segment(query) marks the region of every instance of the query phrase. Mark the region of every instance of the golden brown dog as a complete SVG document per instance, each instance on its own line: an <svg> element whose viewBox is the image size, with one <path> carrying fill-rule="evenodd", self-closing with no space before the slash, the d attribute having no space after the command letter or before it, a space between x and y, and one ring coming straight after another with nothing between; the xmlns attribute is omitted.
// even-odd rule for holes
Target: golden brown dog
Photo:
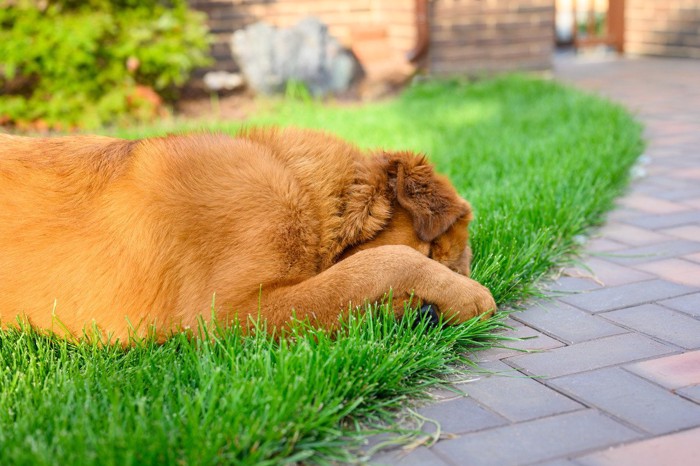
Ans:
<svg viewBox="0 0 700 466"><path fill-rule="evenodd" d="M5 326L23 317L38 328L79 334L92 324L122 341L134 329L141 334L154 323L162 339L174 330L195 326L199 317L211 317L213 296L215 316L222 321L260 315L273 327L283 326L293 315L330 329L350 306L380 300L391 289L397 301L411 294L461 321L496 309L490 291L468 277L471 252L467 245L467 226L472 216L469 204L458 195L446 178L436 175L424 157L407 152L375 152L370 154L325 133L293 129L246 130L236 137L210 134L175 136L130 141L105 137L85 136L40 139L0 135L0 319Z"/></svg>

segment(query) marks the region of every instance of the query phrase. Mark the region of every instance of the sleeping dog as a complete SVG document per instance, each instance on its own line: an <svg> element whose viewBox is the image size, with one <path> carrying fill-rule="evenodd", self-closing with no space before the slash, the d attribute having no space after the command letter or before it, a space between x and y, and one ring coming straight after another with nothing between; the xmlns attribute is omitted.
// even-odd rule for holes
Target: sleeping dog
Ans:
<svg viewBox="0 0 700 466"><path fill-rule="evenodd" d="M467 227L472 217L470 205L460 197L447 179L437 174L425 157L410 152L364 151L324 132L294 129L248 129L234 137L218 134L173 135L132 141L98 136L35 138L0 135L0 319L4 327L25 319L33 326L63 334L80 335L85 327L96 325L101 331L125 342L130 332L143 334L154 325L160 339L215 315L218 321L247 320L248 316L262 317L270 328L283 327L293 316L332 330L342 314L354 306L381 300L391 290L397 311L409 296L431 305L455 323L493 312L497 307L488 289L469 278L471 256Z"/></svg>

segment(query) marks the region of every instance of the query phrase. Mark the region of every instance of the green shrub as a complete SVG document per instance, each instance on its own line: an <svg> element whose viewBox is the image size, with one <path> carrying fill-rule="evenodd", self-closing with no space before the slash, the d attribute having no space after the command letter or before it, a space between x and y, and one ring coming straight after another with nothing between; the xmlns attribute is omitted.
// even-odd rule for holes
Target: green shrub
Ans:
<svg viewBox="0 0 700 466"><path fill-rule="evenodd" d="M177 88L185 83L192 69L208 63L208 35L203 14L189 10L185 0L61 0L55 1L19 0L6 3L0 10L0 123L11 123L21 126L33 121L38 127L68 128L72 127L89 128L136 119L146 120L158 114L158 97L173 98Z"/></svg>

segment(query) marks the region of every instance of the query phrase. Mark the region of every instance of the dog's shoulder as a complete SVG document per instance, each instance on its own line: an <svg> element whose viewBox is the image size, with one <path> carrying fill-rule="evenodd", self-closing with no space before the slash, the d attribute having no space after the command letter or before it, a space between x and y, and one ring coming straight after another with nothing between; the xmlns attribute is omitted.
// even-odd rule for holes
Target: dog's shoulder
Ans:
<svg viewBox="0 0 700 466"><path fill-rule="evenodd" d="M319 183L327 182L329 186L339 187L347 184L346 178L352 176L356 162L363 158L363 153L358 147L329 133L323 131L297 128L249 128L244 130L238 135L246 140L254 142L271 150L274 156L297 174L302 179L316 184L316 189L320 188Z"/></svg>

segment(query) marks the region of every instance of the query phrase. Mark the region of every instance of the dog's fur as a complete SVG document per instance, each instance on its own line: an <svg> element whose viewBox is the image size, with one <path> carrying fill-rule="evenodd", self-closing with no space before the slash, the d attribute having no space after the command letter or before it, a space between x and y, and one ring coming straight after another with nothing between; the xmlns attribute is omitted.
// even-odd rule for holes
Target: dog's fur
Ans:
<svg viewBox="0 0 700 466"><path fill-rule="evenodd" d="M25 318L35 327L79 335L85 327L95 324L104 332L123 340L134 327L139 334L154 323L162 339L175 330L195 326L199 317L210 318L213 298L217 318L222 321L260 315L274 328L286 325L292 315L332 329L349 306L380 300L391 288L397 303L412 294L462 321L496 309L490 291L468 277L471 252L467 245L467 226L472 216L469 204L459 197L446 178L436 175L424 157L407 152L375 152L367 155L354 146L325 133L292 129L246 130L236 137L211 134L166 137L131 141L90 135L42 139L0 135L0 318L4 326Z"/></svg>

